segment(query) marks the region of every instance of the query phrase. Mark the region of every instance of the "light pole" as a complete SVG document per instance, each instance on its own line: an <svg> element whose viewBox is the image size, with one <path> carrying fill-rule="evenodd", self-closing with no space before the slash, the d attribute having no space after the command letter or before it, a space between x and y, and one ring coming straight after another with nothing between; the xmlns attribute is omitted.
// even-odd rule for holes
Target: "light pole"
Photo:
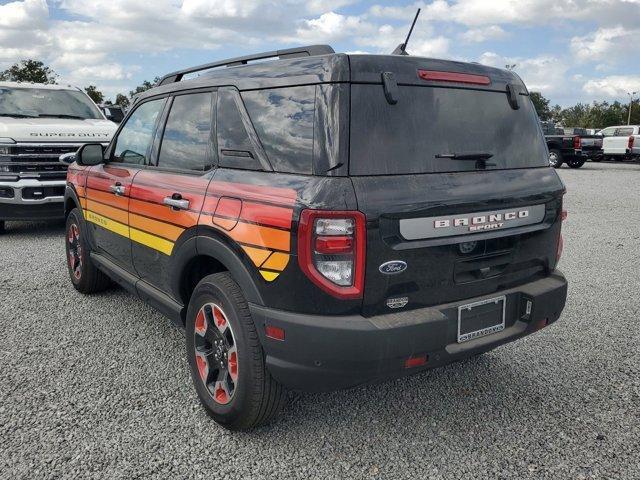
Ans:
<svg viewBox="0 0 640 480"><path fill-rule="evenodd" d="M630 125L631 113L632 106L633 102L633 95L637 94L639 92L627 92L627 94L629 97L630 98L628 112L628 121L627 125Z"/></svg>

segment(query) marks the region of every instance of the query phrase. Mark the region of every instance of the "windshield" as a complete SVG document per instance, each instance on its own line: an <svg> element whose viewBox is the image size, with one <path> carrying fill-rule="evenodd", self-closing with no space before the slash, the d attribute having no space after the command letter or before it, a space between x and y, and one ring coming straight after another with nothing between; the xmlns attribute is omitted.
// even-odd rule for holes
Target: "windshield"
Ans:
<svg viewBox="0 0 640 480"><path fill-rule="evenodd" d="M79 91L30 88L14 88L0 87L0 116L27 117L40 118L38 117L59 118L98 119L103 119L98 109L85 94Z"/></svg>
<svg viewBox="0 0 640 480"><path fill-rule="evenodd" d="M511 107L505 92L456 88L405 86L399 88L397 105L387 103L382 85L352 85L350 174L355 175L382 175L540 167L548 167L546 146L533 105L527 95L518 95L519 108L515 110Z"/></svg>

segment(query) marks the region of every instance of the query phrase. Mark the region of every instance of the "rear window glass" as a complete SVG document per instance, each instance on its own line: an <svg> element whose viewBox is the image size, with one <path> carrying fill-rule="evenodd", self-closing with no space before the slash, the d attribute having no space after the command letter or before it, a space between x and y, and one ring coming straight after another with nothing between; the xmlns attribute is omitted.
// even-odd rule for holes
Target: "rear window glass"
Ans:
<svg viewBox="0 0 640 480"><path fill-rule="evenodd" d="M315 86L302 86L298 87L272 89L259 91L243 92L242 96L246 107L266 153L274 169L279 172L312 174L313 140L315 97Z"/></svg>
<svg viewBox="0 0 640 480"><path fill-rule="evenodd" d="M546 148L537 117L529 98L523 95L518 96L520 108L514 111L510 106L505 93L470 89L403 86L399 88L398 103L393 106L387 102L381 85L352 85L350 164L350 175L373 175L471 171L479 169L502 169L536 167L548 167ZM468 159L473 153L491 157L479 163L474 159ZM449 158L455 154L462 159Z"/></svg>
<svg viewBox="0 0 640 480"><path fill-rule="evenodd" d="M160 151L158 163L161 167L202 171L211 167L211 160L210 156L211 144L212 94L207 92L187 95L181 95L174 98L165 128Z"/></svg>

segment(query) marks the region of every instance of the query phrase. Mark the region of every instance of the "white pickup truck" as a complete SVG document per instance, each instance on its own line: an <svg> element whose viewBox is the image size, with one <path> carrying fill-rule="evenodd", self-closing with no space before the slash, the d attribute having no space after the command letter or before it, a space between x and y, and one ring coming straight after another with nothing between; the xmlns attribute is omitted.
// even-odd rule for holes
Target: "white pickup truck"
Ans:
<svg viewBox="0 0 640 480"><path fill-rule="evenodd" d="M106 118L89 97L79 88L68 85L48 85L28 83L0 82L0 233L4 231L5 221L12 220L51 219L64 217L63 198L66 181L66 165L59 162L59 155L76 151L82 143L95 142L107 144L118 127Z"/></svg>
<svg viewBox="0 0 640 480"><path fill-rule="evenodd" d="M603 154L606 159L608 157L618 159L635 159L640 158L640 126L634 125L628 125L624 126L615 126L607 127L599 132L603 137Z"/></svg>

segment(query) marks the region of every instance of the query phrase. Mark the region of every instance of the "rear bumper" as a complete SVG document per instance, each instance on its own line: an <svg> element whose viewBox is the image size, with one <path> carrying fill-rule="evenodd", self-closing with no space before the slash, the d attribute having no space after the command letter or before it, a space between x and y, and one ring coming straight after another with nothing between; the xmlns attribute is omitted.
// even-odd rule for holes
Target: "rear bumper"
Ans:
<svg viewBox="0 0 640 480"><path fill-rule="evenodd" d="M20 220L53 219L62 218L64 214L63 202L66 183L65 179L43 181L35 179L22 179L15 181L0 181L0 220Z"/></svg>
<svg viewBox="0 0 640 480"><path fill-rule="evenodd" d="M402 376L442 365L490 350L500 345L528 335L557 320L564 308L568 282L558 270L548 277L514 288L455 303L368 318L357 316L324 316L296 314L255 305L249 305L266 355L266 365L275 379L290 388L311 391L330 391ZM461 344L457 343L457 306L497 296L506 295L506 326L502 331ZM285 329L285 341L280 341L265 337L266 324ZM428 358L426 365L407 369L404 362L409 358L424 355ZM527 317L525 309L527 298L534 302L531 312Z"/></svg>

